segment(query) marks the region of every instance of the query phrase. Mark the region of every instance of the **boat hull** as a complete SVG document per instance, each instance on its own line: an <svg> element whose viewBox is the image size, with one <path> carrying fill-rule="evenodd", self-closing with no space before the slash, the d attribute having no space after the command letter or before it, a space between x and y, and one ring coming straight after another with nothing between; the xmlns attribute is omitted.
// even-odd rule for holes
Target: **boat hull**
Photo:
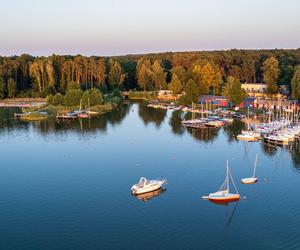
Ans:
<svg viewBox="0 0 300 250"><path fill-rule="evenodd" d="M237 137L238 140L251 141L257 141L257 139L253 136L239 135Z"/></svg>
<svg viewBox="0 0 300 250"><path fill-rule="evenodd" d="M137 195L143 194L155 191L159 189L163 188L166 183L166 180L158 180L153 183L149 183L149 184L143 186L139 186L138 184L133 185L131 189L132 193L132 194Z"/></svg>
<svg viewBox="0 0 300 250"><path fill-rule="evenodd" d="M240 195L238 194L227 194L229 195L221 196L217 196L209 195L208 198L210 201L217 203L225 203L238 201L240 199Z"/></svg>
<svg viewBox="0 0 300 250"><path fill-rule="evenodd" d="M241 179L241 183L246 184L253 184L257 182L258 180L258 178L252 177L251 178L247 178Z"/></svg>
<svg viewBox="0 0 300 250"><path fill-rule="evenodd" d="M141 188L137 190L132 190L132 193L135 195L137 195L149 193L155 191L159 189L161 189L162 185L155 185L155 186L143 188Z"/></svg>

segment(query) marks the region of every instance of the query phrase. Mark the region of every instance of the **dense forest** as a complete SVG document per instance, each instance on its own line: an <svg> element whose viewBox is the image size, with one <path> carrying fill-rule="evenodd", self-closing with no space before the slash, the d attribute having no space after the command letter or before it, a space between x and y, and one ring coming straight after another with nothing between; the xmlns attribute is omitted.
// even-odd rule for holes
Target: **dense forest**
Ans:
<svg viewBox="0 0 300 250"><path fill-rule="evenodd" d="M270 93L275 93L278 89L279 84L287 85L291 91L292 97L300 100L300 49L277 49L273 50L240 50L185 52L173 52L138 55L131 55L111 57L55 55L47 57L35 57L25 54L20 56L0 57L0 98L13 97L44 97L58 93L64 94L69 83L75 83L83 89L98 88L104 93L117 88L124 90L147 90L170 89L174 93L199 91L197 94L222 94L225 86L234 86L235 82L266 82Z"/></svg>

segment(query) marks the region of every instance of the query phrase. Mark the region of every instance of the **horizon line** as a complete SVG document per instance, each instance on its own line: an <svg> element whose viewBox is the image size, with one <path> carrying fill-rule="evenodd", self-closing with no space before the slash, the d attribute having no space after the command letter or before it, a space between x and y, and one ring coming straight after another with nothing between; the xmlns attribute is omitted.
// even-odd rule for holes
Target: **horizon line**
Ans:
<svg viewBox="0 0 300 250"><path fill-rule="evenodd" d="M295 48L288 47L282 48L278 48L274 47L276 48L232 48L216 49L212 49L190 50L178 50L168 51L164 50L160 51L155 51L151 52L151 51L143 53L135 52L137 53L125 53L105 55L88 54L80 53L72 53L68 54L58 53L53 52L45 55L37 55L24 52L23 53L6 55L0 55L0 57L11 57L25 55L29 55L35 57L49 57L54 55L61 56L71 56L98 57L115 57L136 56L141 56L155 54L177 53L183 53L204 52L217 52L238 50L239 51L261 51L268 50L266 51L279 50L299 50L300 48L300 47L293 47Z"/></svg>

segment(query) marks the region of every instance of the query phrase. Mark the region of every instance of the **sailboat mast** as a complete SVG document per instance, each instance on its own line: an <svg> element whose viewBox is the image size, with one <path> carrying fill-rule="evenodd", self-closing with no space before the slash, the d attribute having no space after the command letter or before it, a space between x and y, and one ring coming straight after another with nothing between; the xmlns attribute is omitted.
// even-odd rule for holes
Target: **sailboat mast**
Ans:
<svg viewBox="0 0 300 250"><path fill-rule="evenodd" d="M226 177L226 181L227 187L226 188L228 191L229 193L229 170L228 159L227 161L227 168Z"/></svg>
<svg viewBox="0 0 300 250"><path fill-rule="evenodd" d="M256 169L258 159L258 155L256 153L256 156L254 166L253 175L253 179L255 177Z"/></svg>

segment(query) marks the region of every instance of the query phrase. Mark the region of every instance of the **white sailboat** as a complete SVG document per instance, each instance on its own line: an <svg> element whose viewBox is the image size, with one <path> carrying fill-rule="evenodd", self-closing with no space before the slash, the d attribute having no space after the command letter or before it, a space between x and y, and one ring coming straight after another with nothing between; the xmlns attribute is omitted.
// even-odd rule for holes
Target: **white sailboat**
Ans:
<svg viewBox="0 0 300 250"><path fill-rule="evenodd" d="M256 157L254 165L253 176L248 178L245 178L241 179L241 182L244 184L253 184L257 182L259 180L257 179L259 178L255 177L257 164L258 158L257 154L256 153Z"/></svg>
<svg viewBox="0 0 300 250"><path fill-rule="evenodd" d="M218 203L225 203L237 201L240 199L240 194L239 194L234 182L233 178L230 171L228 163L228 159L227 161L227 165L226 176L225 180L218 191L213 193L211 193L207 196L204 196L201 198L206 199L207 199L213 202ZM229 187L230 185L229 186L230 179L235 189L236 193L230 193Z"/></svg>

